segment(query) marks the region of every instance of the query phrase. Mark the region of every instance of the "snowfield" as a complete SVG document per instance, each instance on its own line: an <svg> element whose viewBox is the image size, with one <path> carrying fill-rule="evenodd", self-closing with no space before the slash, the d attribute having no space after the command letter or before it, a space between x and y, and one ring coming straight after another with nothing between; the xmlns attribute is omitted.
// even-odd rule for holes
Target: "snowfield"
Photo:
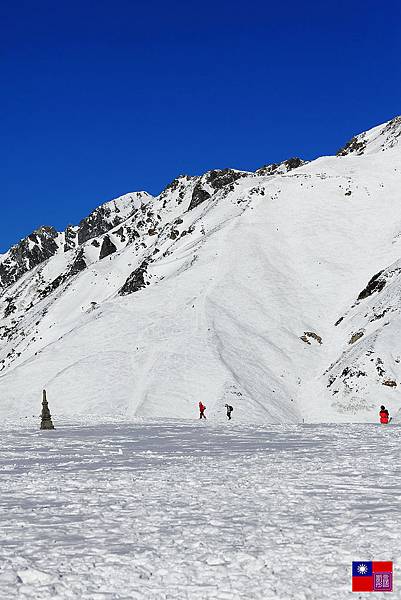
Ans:
<svg viewBox="0 0 401 600"><path fill-rule="evenodd" d="M365 597L351 593L351 560L398 560L401 540L401 473L399 466L401 427L368 424L242 425L235 421L222 423L164 420L123 422L110 418L108 422L56 422L56 431L38 432L36 420L23 419L19 424L5 423L2 429L0 463L1 502L0 507L0 598L6 600L133 600L270 600L339 599ZM395 561L395 592L399 593L398 565Z"/></svg>

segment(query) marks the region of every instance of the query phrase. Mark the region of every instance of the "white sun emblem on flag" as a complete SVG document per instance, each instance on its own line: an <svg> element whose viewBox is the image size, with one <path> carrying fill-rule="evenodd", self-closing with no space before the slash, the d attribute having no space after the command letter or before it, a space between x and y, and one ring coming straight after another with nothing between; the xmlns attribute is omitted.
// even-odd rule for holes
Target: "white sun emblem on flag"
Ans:
<svg viewBox="0 0 401 600"><path fill-rule="evenodd" d="M363 575L364 573L365 575L368 570L368 568L366 564L360 564L357 569L359 573Z"/></svg>

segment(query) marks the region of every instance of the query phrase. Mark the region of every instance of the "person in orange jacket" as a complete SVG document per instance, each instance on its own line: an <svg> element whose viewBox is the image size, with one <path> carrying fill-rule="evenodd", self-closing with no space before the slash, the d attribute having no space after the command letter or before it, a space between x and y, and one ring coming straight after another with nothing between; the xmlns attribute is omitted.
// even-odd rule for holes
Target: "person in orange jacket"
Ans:
<svg viewBox="0 0 401 600"><path fill-rule="evenodd" d="M387 409L386 409L384 405L382 405L379 413L380 419L380 423L384 424L388 424L389 422L389 413Z"/></svg>
<svg viewBox="0 0 401 600"><path fill-rule="evenodd" d="M204 412L206 409L206 405L205 407L201 401L199 403L200 419L204 418L205 420L206 418Z"/></svg>

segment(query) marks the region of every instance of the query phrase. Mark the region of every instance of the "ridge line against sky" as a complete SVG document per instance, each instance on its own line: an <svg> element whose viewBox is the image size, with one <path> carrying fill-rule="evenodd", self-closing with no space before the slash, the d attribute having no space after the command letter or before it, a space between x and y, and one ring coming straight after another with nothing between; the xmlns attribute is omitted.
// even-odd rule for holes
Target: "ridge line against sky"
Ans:
<svg viewBox="0 0 401 600"><path fill-rule="evenodd" d="M384 122L401 113L401 2L340 1L329 6L316 1L300 4L290 0L285 5L251 0L245 5L225 1L196 3L177 1L171 6L158 0L144 5L125 0L89 2L59 2L23 0L16 5L1 6L0 75L7 92L0 97L2 143L0 147L1 216L0 227L0 253L44 223L62 230L68 223L77 223L99 204L128 192L143 189L156 196L172 179L183 173L198 175L211 169L228 167L252 171L263 165L296 156L309 160L334 153L354 135Z"/></svg>

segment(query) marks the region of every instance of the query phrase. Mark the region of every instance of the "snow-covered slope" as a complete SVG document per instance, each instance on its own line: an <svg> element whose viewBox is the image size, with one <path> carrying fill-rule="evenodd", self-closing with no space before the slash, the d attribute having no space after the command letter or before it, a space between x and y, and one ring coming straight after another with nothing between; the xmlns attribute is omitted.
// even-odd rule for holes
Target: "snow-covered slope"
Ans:
<svg viewBox="0 0 401 600"><path fill-rule="evenodd" d="M41 388L47 388L51 410L56 413L119 413L150 417L157 416L190 417L195 415L198 400L205 402L209 418L222 419L226 401L234 406L236 419L273 422L357 420L376 420L377 405L383 402L394 412L399 406L397 387L401 382L399 287L401 283L401 117L356 137L335 157L324 157L309 163L294 159L250 173L231 170L211 171L200 177L179 176L156 198L142 192L124 196L101 206L77 226L60 233L44 227L0 257L0 414L29 414L38 410Z"/></svg>

